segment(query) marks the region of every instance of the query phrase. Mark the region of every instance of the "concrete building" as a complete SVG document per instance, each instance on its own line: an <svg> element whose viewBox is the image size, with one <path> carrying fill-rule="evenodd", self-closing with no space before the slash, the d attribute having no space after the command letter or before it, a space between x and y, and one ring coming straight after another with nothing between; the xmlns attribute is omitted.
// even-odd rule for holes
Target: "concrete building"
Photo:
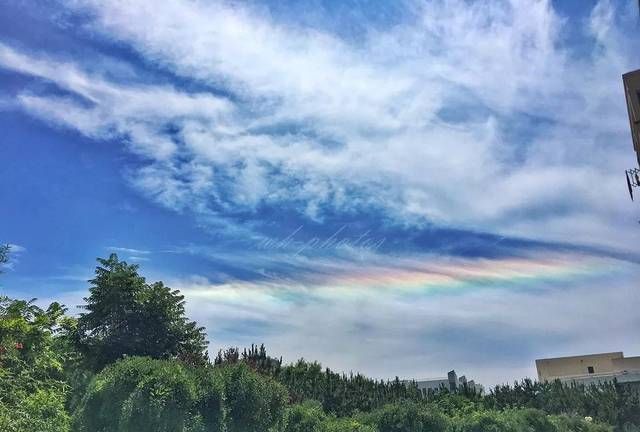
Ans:
<svg viewBox="0 0 640 432"><path fill-rule="evenodd" d="M469 380L464 376L458 377L454 369L453 371L448 372L447 377L424 379L414 381L417 385L418 389L425 393L439 391L445 389L451 391L457 391L462 389L466 386L467 389L472 389L481 395L484 391L484 387L480 384L476 384L474 380ZM407 384L413 381L405 381Z"/></svg>
<svg viewBox="0 0 640 432"><path fill-rule="evenodd" d="M556 358L540 359L536 360L536 365L539 381L552 381L558 379L564 382L572 382L588 384L613 381L615 379L621 383L640 382L640 357L624 357L623 352L606 353Z"/></svg>

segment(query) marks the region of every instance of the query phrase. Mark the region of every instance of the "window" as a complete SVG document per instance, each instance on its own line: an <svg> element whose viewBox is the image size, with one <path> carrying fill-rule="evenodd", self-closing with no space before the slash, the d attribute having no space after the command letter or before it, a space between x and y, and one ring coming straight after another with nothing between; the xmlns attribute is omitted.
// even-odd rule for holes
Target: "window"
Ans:
<svg viewBox="0 0 640 432"><path fill-rule="evenodd" d="M593 374L594 372L594 367L592 366L588 366L588 368L587 369L589 374Z"/></svg>

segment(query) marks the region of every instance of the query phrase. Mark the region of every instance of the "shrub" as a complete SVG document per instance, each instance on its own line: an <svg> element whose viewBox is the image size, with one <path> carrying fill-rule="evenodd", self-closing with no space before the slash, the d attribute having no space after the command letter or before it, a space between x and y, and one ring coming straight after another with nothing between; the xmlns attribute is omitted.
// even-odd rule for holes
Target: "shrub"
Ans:
<svg viewBox="0 0 640 432"><path fill-rule="evenodd" d="M523 424L521 420L512 415L511 416L495 411L481 411L458 418L455 425L452 429L456 432L523 432L528 430Z"/></svg>
<svg viewBox="0 0 640 432"><path fill-rule="evenodd" d="M261 376L251 370L247 365L240 364L217 368L224 384L224 394L226 395L227 419L226 425L229 432L264 432L282 423L288 398L287 391L282 385L267 377Z"/></svg>
<svg viewBox="0 0 640 432"><path fill-rule="evenodd" d="M324 426L327 417L322 408L321 404L316 401L307 401L300 404L293 405L286 410L284 432L321 432L325 429Z"/></svg>
<svg viewBox="0 0 640 432"><path fill-rule="evenodd" d="M220 430L223 420L223 394L221 381L212 376L213 370L198 370L174 361L153 360L146 358L132 358L120 361L106 368L93 379L75 414L74 422L77 430L89 432L99 431L106 432L114 431L161 432Z"/></svg>
<svg viewBox="0 0 640 432"><path fill-rule="evenodd" d="M439 432L447 430L447 420L442 414L417 403L407 401L387 405L382 408L362 417L364 423L371 425L376 426L380 432Z"/></svg>
<svg viewBox="0 0 640 432"><path fill-rule="evenodd" d="M613 432L613 427L596 423L586 422L583 418L566 416L562 415L563 416L550 416L550 419L556 428L557 432Z"/></svg>
<svg viewBox="0 0 640 432"><path fill-rule="evenodd" d="M17 408L11 408L4 403L0 403L0 430L4 432L68 432L70 429L70 419L65 410L64 403L64 395L52 389L40 389L29 395L22 395Z"/></svg>
<svg viewBox="0 0 640 432"><path fill-rule="evenodd" d="M378 432L378 429L373 426L362 423L356 419L352 418L336 418L330 417L326 419L322 426L322 432Z"/></svg>
<svg viewBox="0 0 640 432"><path fill-rule="evenodd" d="M514 411L512 415L519 418L532 432L556 432L557 430L555 426L551 421L548 415L542 411L534 409L522 409L524 410Z"/></svg>

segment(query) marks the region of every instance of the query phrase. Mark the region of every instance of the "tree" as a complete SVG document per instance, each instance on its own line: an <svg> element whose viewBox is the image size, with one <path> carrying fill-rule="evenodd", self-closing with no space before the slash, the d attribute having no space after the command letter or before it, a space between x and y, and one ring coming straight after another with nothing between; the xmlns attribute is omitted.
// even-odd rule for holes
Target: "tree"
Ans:
<svg viewBox="0 0 640 432"><path fill-rule="evenodd" d="M10 432L67 432L69 425L69 417L64 409L68 387L65 381L63 366L69 354L61 340L60 333L64 324L64 308L57 303L53 303L45 310L35 305L34 301L14 300L0 296L0 430Z"/></svg>
<svg viewBox="0 0 640 432"><path fill-rule="evenodd" d="M1 269L2 265L8 262L10 249L10 245L6 244L4 245L0 245L0 273L2 273Z"/></svg>
<svg viewBox="0 0 640 432"><path fill-rule="evenodd" d="M89 297L84 299L86 303L83 307L87 312L81 314L78 320L77 344L89 360L92 367L97 370L125 356L147 356L159 359L177 358L194 364L206 362L206 344L204 329L185 317L184 298L178 290L172 290L161 282L150 284L139 274L137 265L130 265L118 259L117 255L113 254L107 259L98 259L99 265L95 271L95 278L90 281Z"/></svg>

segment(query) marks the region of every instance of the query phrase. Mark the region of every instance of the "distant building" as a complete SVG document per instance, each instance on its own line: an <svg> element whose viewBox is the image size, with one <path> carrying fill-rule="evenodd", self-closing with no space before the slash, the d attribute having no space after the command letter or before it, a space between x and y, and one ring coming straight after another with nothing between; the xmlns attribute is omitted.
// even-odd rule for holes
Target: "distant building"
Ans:
<svg viewBox="0 0 640 432"><path fill-rule="evenodd" d="M454 369L447 374L447 377L434 378L411 381L405 381L405 383L415 382L419 390L424 393L435 392L442 390L455 391L459 391L465 388L472 390L479 394L484 393L484 388L481 384L476 384L474 380L467 380L465 376L458 377Z"/></svg>
<svg viewBox="0 0 640 432"><path fill-rule="evenodd" d="M553 381L557 379L563 382L573 382L586 384L616 381L622 383L640 383L640 357L624 357L623 352L606 353L556 358L540 359L536 360L536 365L539 381Z"/></svg>

